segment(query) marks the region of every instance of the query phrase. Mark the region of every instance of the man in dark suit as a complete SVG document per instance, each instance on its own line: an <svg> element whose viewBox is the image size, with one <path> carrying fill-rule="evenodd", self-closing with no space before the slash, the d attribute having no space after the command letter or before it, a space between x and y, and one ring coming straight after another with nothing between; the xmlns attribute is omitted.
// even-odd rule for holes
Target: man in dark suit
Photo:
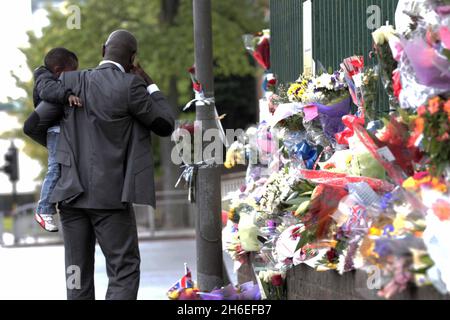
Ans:
<svg viewBox="0 0 450 320"><path fill-rule="evenodd" d="M109 282L106 299L136 299L139 285L140 273L140 260L136 224L131 203L154 205L153 165L150 136L151 131L161 136L169 136L174 130L174 118L168 102L149 76L138 66L133 65L137 50L137 41L132 34L124 30L117 30L110 35L103 48L103 60L96 69L63 73L60 78L64 85L82 99L83 108L65 107L61 127L61 135L56 154L57 161L61 166L61 176L49 200L59 204L60 215L64 239L67 276L67 299L94 299L94 252L96 239L105 255ZM43 102L25 123L24 132L44 146L43 131L59 116L53 105ZM79 286L74 279L76 270L80 271Z"/></svg>

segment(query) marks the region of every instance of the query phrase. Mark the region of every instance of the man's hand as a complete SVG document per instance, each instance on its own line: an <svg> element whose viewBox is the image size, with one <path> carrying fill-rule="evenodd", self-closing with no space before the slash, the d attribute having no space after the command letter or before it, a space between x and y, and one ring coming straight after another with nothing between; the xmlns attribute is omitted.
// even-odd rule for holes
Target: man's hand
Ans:
<svg viewBox="0 0 450 320"><path fill-rule="evenodd" d="M68 99L69 103L70 106L73 107L82 107L82 103L80 98L74 95L70 95Z"/></svg>
<svg viewBox="0 0 450 320"><path fill-rule="evenodd" d="M131 73L136 75L140 77L146 82L147 86L148 86L155 83L154 82L150 76L143 70L139 63L137 65L133 66L133 69L131 69Z"/></svg>

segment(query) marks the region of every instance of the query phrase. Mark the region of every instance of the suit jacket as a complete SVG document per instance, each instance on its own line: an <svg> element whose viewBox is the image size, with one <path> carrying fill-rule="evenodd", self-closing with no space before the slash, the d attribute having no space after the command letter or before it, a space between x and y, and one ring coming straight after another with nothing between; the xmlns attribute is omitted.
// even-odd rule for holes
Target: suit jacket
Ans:
<svg viewBox="0 0 450 320"><path fill-rule="evenodd" d="M151 142L151 131L160 136L170 136L174 129L174 117L170 106L161 91L150 95L143 80L135 75L123 73L114 64L104 64L93 70L70 72L61 74L61 81L66 88L71 88L74 94L80 97L83 103L82 108L64 107L64 116L61 122L61 133L56 153L56 161L61 164L61 176L51 196L50 202L61 202L77 208L104 209L121 209L128 203L155 205L153 166ZM36 110L31 126L26 127L25 133L43 145L45 130L57 116L57 107L43 101Z"/></svg>

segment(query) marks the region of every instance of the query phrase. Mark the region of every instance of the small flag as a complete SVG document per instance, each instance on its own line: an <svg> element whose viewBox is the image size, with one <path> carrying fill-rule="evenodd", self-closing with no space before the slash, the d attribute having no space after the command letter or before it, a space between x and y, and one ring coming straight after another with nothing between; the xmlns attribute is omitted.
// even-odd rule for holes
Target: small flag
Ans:
<svg viewBox="0 0 450 320"><path fill-rule="evenodd" d="M188 268L186 262L185 265L185 273L183 277L179 280L168 290L167 295L170 296L173 292L177 291L178 292L182 291L184 289L194 288L194 283L192 280L192 275L190 269Z"/></svg>

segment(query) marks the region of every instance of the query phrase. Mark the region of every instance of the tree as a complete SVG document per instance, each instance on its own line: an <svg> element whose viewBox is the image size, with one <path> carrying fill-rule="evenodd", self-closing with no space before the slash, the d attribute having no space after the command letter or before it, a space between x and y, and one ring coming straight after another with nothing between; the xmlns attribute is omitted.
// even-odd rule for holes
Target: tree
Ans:
<svg viewBox="0 0 450 320"><path fill-rule="evenodd" d="M32 70L42 64L44 54L52 48L62 46L74 51L78 56L81 68L91 68L96 66L101 59L101 46L112 31L121 28L129 30L135 34L139 42L138 61L149 73L162 90L166 92L177 114L180 110L179 105L191 99L190 80L186 70L194 63L192 0L82 0L69 2L70 4L79 6L81 14L81 29L68 29L66 25L68 17L71 13L48 7L50 25L43 29L43 35L40 39L32 32L28 33L29 47L21 50L26 56L28 67ZM215 72L218 77L244 76L253 75L256 69L250 64L242 42L241 35L261 30L264 26L264 8L258 0L213 0L213 21ZM29 96L22 102L24 107L15 113L22 122L32 111L32 82L23 82L16 78L18 86L24 89ZM39 159L42 164L46 164L46 153L44 149L26 139L25 152L34 158ZM169 175L163 180L168 184L174 184L174 170L162 170ZM160 140L161 149L166 156L170 141ZM171 163L164 156L156 161L170 167ZM24 137L20 131L12 134Z"/></svg>
<svg viewBox="0 0 450 320"><path fill-rule="evenodd" d="M50 24L43 29L43 35L40 39L32 32L28 33L29 47L22 50L26 57L28 67L31 71L42 64L44 54L52 48L59 46L67 47L78 55L81 68L95 67L101 58L101 46L109 33L118 28L126 28L137 36L140 45L138 60L165 92L169 92L171 81L175 78L178 92L177 105L188 100L191 96L189 80L186 70L194 61L194 50L192 26L192 3L188 0L86 0L69 2L80 7L81 13L81 29L68 29L66 24L69 12L48 7ZM243 34L260 30L264 27L263 15L264 11L263 1L245 0L213 0L213 19L215 70L216 76L245 76L254 74L254 67L250 64L241 40ZM11 111L22 121L32 112L32 81L24 82L16 77L17 86L25 90L28 97L20 101L24 107L17 111ZM35 144L26 147L27 153L45 163L45 151L34 151Z"/></svg>

